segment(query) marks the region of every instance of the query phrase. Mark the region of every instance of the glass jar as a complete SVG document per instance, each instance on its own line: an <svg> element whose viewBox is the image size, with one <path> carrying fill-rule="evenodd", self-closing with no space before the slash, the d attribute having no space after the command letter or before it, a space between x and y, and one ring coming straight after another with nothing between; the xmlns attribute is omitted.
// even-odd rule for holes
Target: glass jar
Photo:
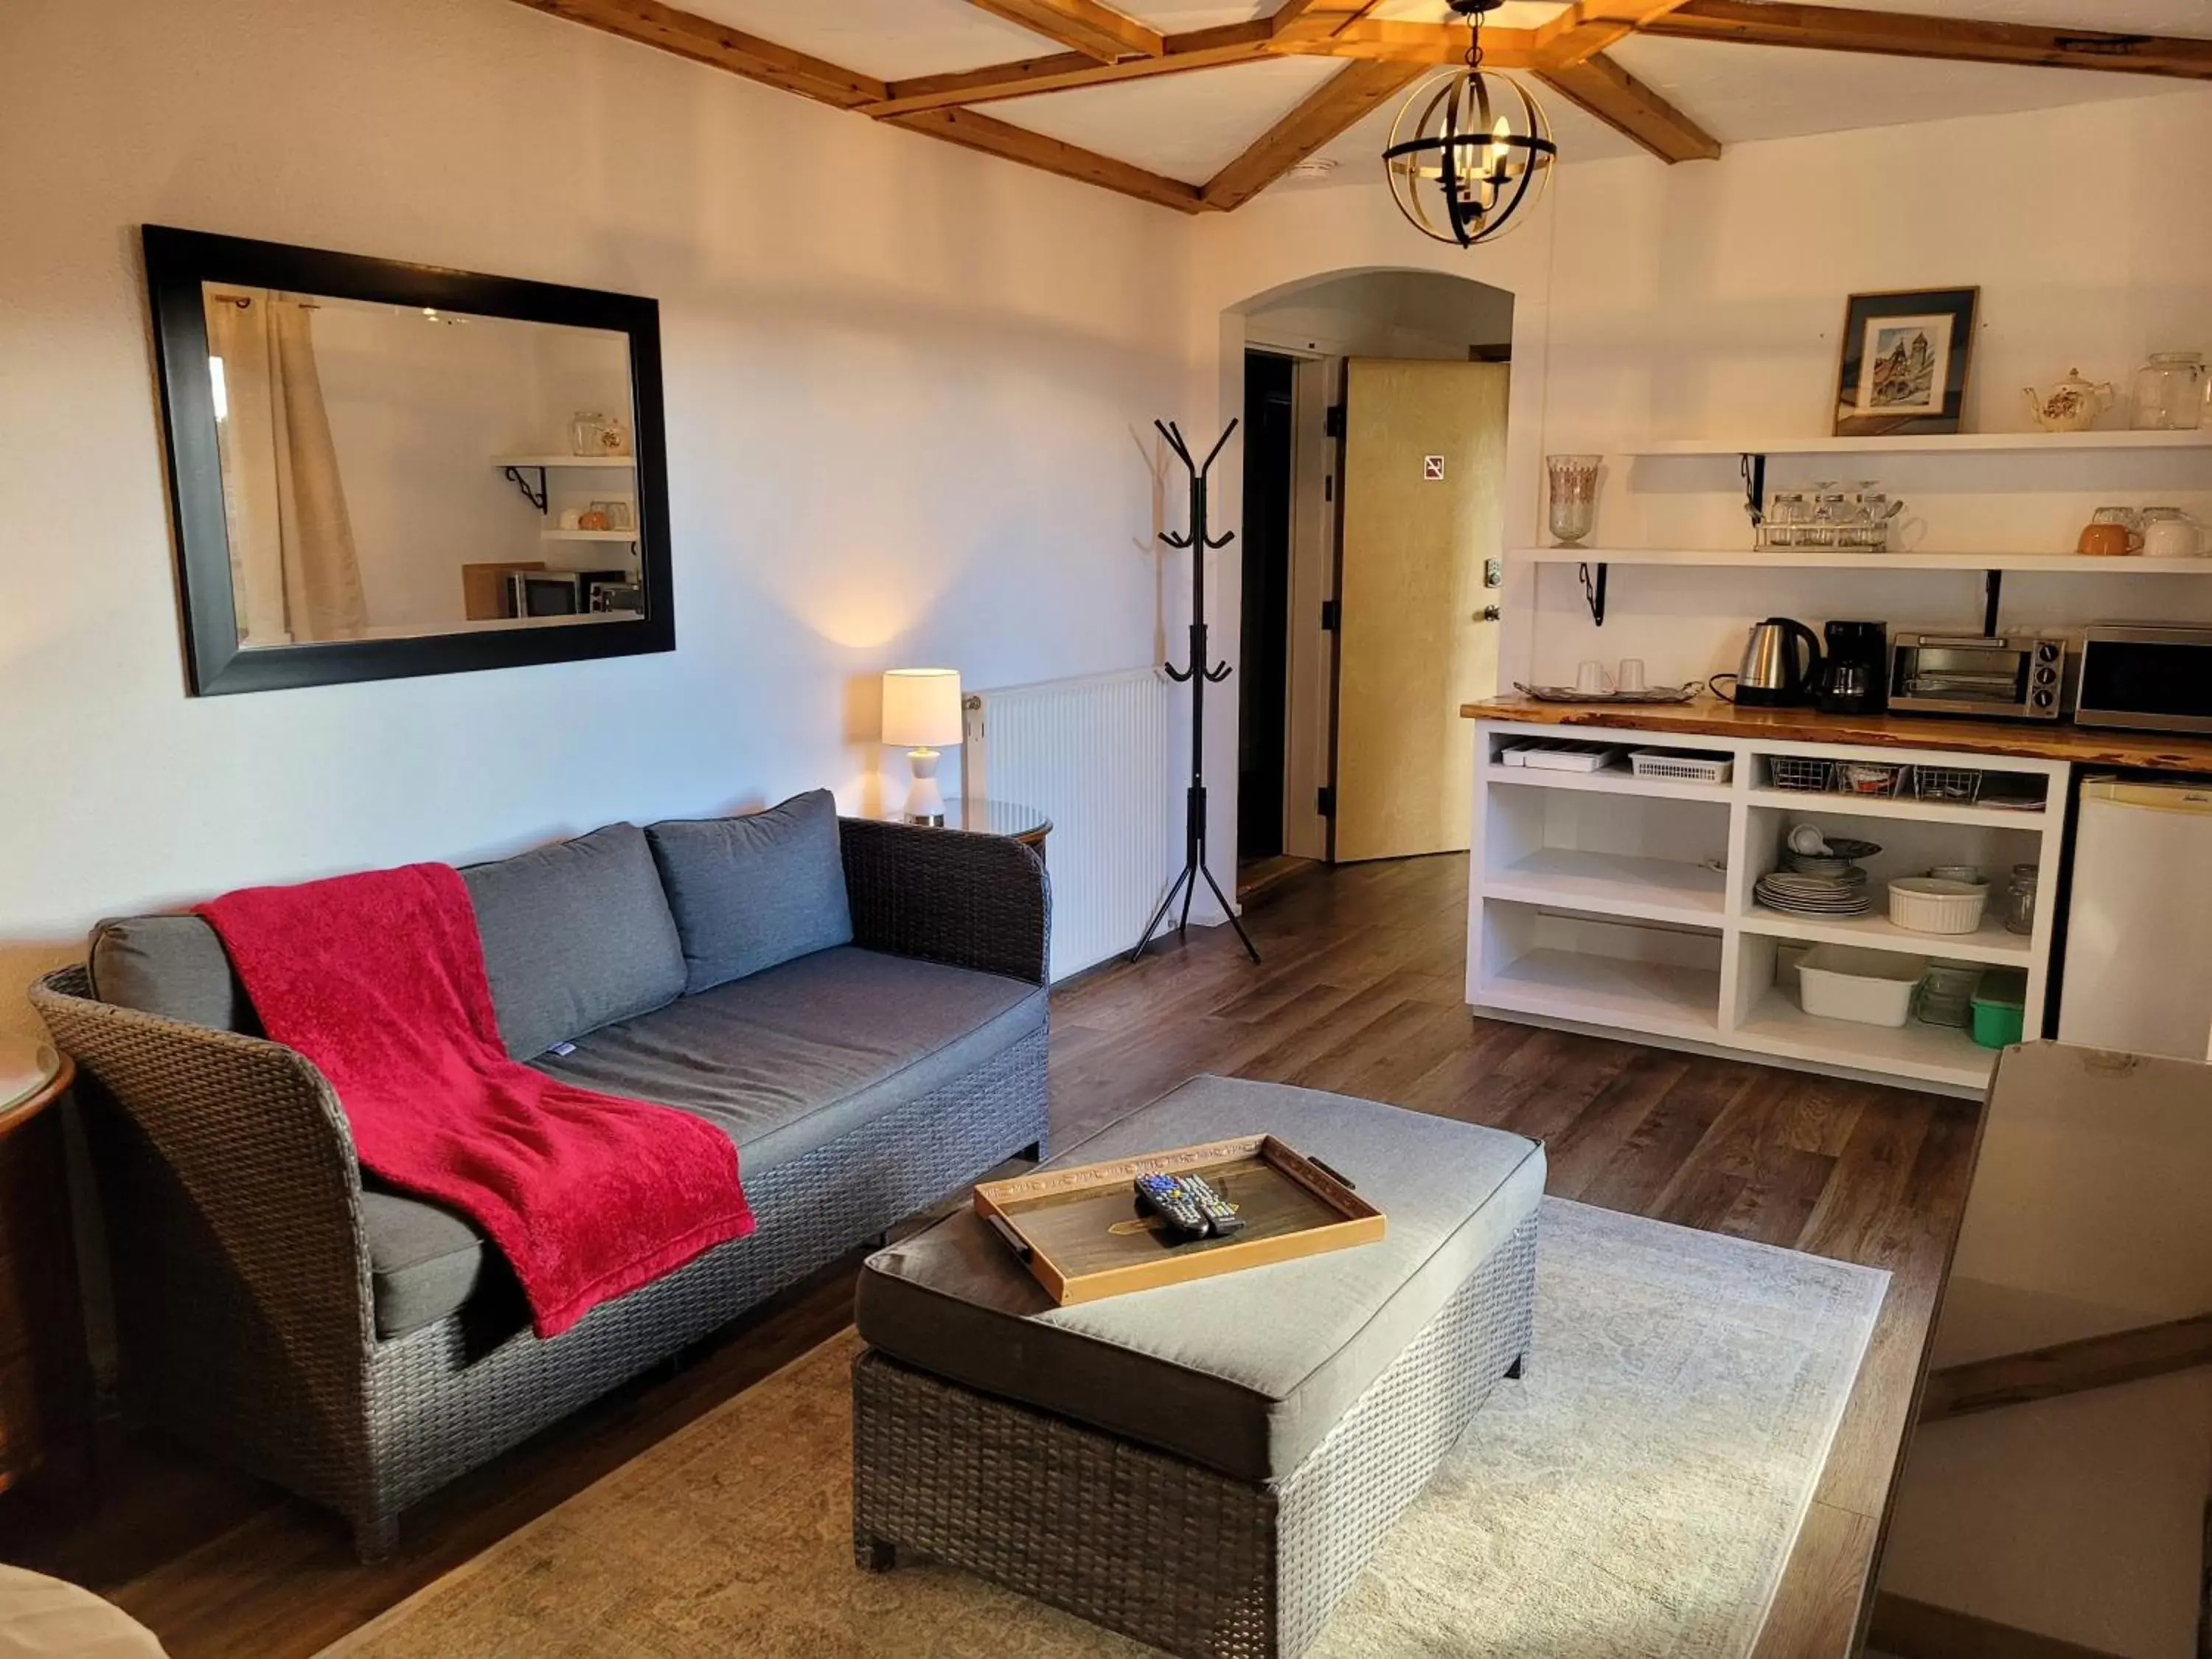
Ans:
<svg viewBox="0 0 2212 1659"><path fill-rule="evenodd" d="M1563 454L1547 457L1548 484L1548 526L1560 545L1575 545L1590 532L1594 523L1595 492L1602 457L1590 454Z"/></svg>
<svg viewBox="0 0 2212 1659"><path fill-rule="evenodd" d="M2023 863L2014 866L2007 891L2005 925L2008 931L2018 934L2029 934L2033 931L2037 902L2039 866Z"/></svg>
<svg viewBox="0 0 2212 1659"><path fill-rule="evenodd" d="M2148 362L2136 371L2133 382L2130 425L2137 430L2195 429L2204 419L2207 392L2203 356L2197 351L2154 353Z"/></svg>
<svg viewBox="0 0 2212 1659"><path fill-rule="evenodd" d="M569 428L570 453L579 458L596 456L605 452L608 422L605 416L601 412L579 410L573 416Z"/></svg>

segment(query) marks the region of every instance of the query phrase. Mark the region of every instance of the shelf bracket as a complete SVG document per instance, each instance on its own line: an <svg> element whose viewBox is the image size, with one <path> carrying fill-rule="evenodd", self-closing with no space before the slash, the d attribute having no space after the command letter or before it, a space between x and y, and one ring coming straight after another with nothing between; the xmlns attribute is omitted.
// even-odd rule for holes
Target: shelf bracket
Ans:
<svg viewBox="0 0 2212 1659"><path fill-rule="evenodd" d="M2002 595L2003 574L2002 570L1990 569L1984 572L1984 606L1983 635L1984 638L1996 637Z"/></svg>
<svg viewBox="0 0 2212 1659"><path fill-rule="evenodd" d="M547 511L549 495L546 467L541 466L526 469L537 472L537 487L533 489L529 481L524 475L526 468L513 465L503 466L503 475L516 485L521 493L542 515Z"/></svg>
<svg viewBox="0 0 2212 1659"><path fill-rule="evenodd" d="M1751 523L1755 528L1763 525L1765 498L1765 471L1767 457L1764 453L1744 453L1740 454L1740 469L1744 482L1747 509Z"/></svg>
<svg viewBox="0 0 2212 1659"><path fill-rule="evenodd" d="M1602 627L1605 618L1608 565L1601 561L1595 566L1595 574L1593 581L1591 564L1584 562L1578 566L1578 576L1595 627Z"/></svg>

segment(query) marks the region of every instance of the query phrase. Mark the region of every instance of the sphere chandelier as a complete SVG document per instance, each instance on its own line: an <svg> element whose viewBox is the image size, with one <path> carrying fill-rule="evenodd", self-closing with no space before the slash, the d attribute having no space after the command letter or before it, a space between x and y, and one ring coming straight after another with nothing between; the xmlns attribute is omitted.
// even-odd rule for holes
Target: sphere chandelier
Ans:
<svg viewBox="0 0 2212 1659"><path fill-rule="evenodd" d="M1521 220L1516 215L1540 198L1559 151L1541 106L1519 82L1481 72L1480 28L1483 15L1497 9L1504 0L1448 0L1452 10L1468 21L1472 33L1464 68L1448 71L1419 86L1400 110L1382 157L1394 198L1404 216L1425 235L1464 247L1495 239Z"/></svg>

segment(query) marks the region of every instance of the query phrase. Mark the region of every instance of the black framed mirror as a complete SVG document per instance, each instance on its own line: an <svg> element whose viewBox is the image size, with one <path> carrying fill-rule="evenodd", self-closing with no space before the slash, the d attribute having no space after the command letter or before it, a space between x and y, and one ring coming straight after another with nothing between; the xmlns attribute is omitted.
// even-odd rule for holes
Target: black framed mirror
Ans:
<svg viewBox="0 0 2212 1659"><path fill-rule="evenodd" d="M658 307L654 300L148 225L143 240L167 446L189 684L194 695L222 694L668 651L674 647Z"/></svg>

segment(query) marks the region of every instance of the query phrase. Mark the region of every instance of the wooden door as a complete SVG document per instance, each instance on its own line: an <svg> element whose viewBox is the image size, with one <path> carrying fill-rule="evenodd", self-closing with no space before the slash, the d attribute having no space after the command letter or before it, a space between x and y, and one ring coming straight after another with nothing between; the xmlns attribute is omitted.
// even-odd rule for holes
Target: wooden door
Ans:
<svg viewBox="0 0 2212 1659"><path fill-rule="evenodd" d="M1342 529L1334 857L1344 861L1464 850L1471 844L1473 741L1460 705L1495 694L1498 629L1480 617L1494 594L1483 586L1486 561L1501 556L1509 367L1498 364L1355 359L1348 364Z"/></svg>

